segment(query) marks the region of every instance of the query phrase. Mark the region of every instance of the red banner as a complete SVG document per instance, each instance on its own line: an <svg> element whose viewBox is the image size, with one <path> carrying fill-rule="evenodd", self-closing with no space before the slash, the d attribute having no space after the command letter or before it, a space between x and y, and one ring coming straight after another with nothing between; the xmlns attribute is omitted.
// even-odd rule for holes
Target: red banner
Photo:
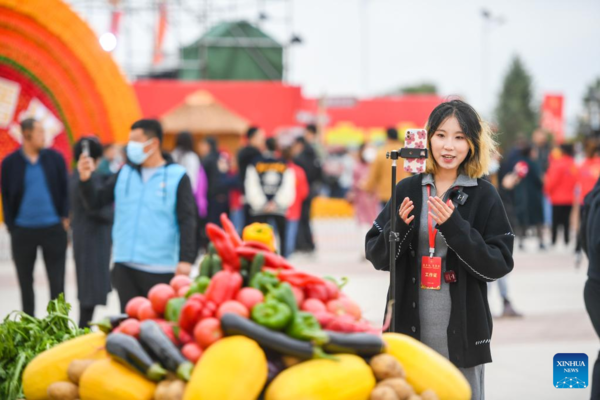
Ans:
<svg viewBox="0 0 600 400"><path fill-rule="evenodd" d="M541 116L541 127L554 135L555 141L557 143L562 143L564 140L564 121L563 110L564 98L562 94L558 94L554 95L546 94L542 105Z"/></svg>

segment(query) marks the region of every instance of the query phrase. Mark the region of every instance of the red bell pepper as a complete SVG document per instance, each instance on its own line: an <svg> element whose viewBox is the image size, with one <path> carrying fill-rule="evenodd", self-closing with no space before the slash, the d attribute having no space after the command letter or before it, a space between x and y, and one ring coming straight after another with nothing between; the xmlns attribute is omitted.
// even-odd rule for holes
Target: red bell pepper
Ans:
<svg viewBox="0 0 600 400"><path fill-rule="evenodd" d="M204 319L213 317L217 309L217 305L213 302L212 301L208 301L205 306L202 310L200 319L202 320Z"/></svg>
<svg viewBox="0 0 600 400"><path fill-rule="evenodd" d="M229 300L233 300L241 288L243 283L243 279L240 273L227 271L220 271L212 277L211 283L207 289L206 294L207 300L213 302L217 306Z"/></svg>
<svg viewBox="0 0 600 400"><path fill-rule="evenodd" d="M263 253L265 260L265 266L277 269L290 270L294 268L285 259L280 256L273 253L267 252L262 251L255 248L245 247L240 247L234 250L239 257L242 257L248 260L252 260L259 253Z"/></svg>
<svg viewBox="0 0 600 400"><path fill-rule="evenodd" d="M236 229L234 225L228 217L226 213L221 213L220 218L221 224L224 230L228 235L234 247L236 248L241 246L243 242Z"/></svg>
<svg viewBox="0 0 600 400"><path fill-rule="evenodd" d="M238 270L240 269L240 261L235 251L235 248L229 236L225 231L215 224L209 222L206 227L206 232L208 237L213 244L218 254L222 259L224 264L227 264Z"/></svg>
<svg viewBox="0 0 600 400"><path fill-rule="evenodd" d="M181 311L179 321L179 325L182 330L189 332L193 332L194 327L201 317L201 313L206 301L202 295L198 294L194 294L191 298L187 300ZM202 300L196 297L193 296L202 296Z"/></svg>

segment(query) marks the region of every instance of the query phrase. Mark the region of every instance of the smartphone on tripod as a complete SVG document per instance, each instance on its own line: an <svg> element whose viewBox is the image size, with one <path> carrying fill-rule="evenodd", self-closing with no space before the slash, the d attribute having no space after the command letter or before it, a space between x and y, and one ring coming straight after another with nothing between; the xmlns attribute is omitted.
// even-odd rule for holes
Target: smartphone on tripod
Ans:
<svg viewBox="0 0 600 400"><path fill-rule="evenodd" d="M407 129L405 137L405 143L400 155L404 160L404 170L414 174L422 173L425 171L427 155L427 131L424 129Z"/></svg>

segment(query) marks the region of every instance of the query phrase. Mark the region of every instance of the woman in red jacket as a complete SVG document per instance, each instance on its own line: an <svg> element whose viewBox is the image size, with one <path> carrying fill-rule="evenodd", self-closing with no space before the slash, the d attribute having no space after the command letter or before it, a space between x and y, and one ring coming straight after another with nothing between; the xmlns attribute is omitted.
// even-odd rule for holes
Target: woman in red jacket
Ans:
<svg viewBox="0 0 600 400"><path fill-rule="evenodd" d="M544 187L545 193L549 196L552 207L552 246L556 243L557 232L559 226L563 226L565 244L569 244L570 232L570 217L574 201L575 192L575 188L578 178L578 170L573 158L574 150L572 144L562 144L560 148L562 155L557 159L553 159L550 164L546 177Z"/></svg>

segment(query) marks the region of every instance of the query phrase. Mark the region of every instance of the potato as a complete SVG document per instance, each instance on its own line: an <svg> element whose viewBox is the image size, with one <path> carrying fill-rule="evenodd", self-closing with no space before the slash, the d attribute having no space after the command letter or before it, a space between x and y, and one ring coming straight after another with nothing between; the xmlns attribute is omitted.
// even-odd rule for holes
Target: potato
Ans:
<svg viewBox="0 0 600 400"><path fill-rule="evenodd" d="M162 380L157 386L154 393L154 400L168 400L168 393L170 385L172 381L166 380Z"/></svg>
<svg viewBox="0 0 600 400"><path fill-rule="evenodd" d="M89 360L86 359L82 360L73 360L69 365L67 373L70 381L76 384L80 384L79 383L80 378L87 367L97 360Z"/></svg>
<svg viewBox="0 0 600 400"><path fill-rule="evenodd" d="M389 354L384 353L376 356L371 359L370 364L376 378L379 381L389 378L405 378L405 373L403 368L396 358Z"/></svg>
<svg viewBox="0 0 600 400"><path fill-rule="evenodd" d="M377 386L387 386L393 389L397 396L399 400L405 400L415 393L412 387L404 379L400 378L389 378L380 382Z"/></svg>
<svg viewBox="0 0 600 400"><path fill-rule="evenodd" d="M185 382L181 380L176 380L171 382L168 388L166 395L165 400L182 400L183 398L186 386Z"/></svg>
<svg viewBox="0 0 600 400"><path fill-rule="evenodd" d="M49 386L47 390L48 398L51 400L75 400L79 398L78 386L71 382L55 382Z"/></svg>
<svg viewBox="0 0 600 400"><path fill-rule="evenodd" d="M399 400L393 389L388 386L381 386L377 385L372 391L369 399L372 400Z"/></svg>
<svg viewBox="0 0 600 400"><path fill-rule="evenodd" d="M410 396L407 400L422 400L421 396L417 395L418 394L414 394Z"/></svg>
<svg viewBox="0 0 600 400"><path fill-rule="evenodd" d="M435 392L431 389L425 390L427 391L422 392L420 396L421 396L422 400L439 400L439 398Z"/></svg>

